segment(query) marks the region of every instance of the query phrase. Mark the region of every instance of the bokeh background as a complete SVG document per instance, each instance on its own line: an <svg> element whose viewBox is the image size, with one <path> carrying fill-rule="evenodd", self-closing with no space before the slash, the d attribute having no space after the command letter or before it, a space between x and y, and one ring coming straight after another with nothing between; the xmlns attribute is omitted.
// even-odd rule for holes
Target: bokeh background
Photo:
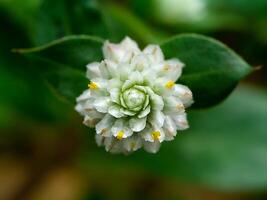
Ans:
<svg viewBox="0 0 267 200"><path fill-rule="evenodd" d="M123 1L79 0L0 0L0 200L79 200L130 199L225 200L267 200L267 38L267 0L127 0ZM248 61L256 70L245 79L227 99L218 106L203 110L189 111L190 129L179 134L173 142L163 144L159 154L151 155L141 151L128 156L112 155L97 147L94 140L94 132L83 126L81 117L74 111L73 106L57 99L47 86L42 77L45 67L30 63L28 59L11 52L12 48L25 48L41 45L66 35L79 34L97 35L115 42L127 35L131 36L140 43L141 47L148 43L157 43L170 36L186 32L194 32L214 37L225 43Z"/></svg>

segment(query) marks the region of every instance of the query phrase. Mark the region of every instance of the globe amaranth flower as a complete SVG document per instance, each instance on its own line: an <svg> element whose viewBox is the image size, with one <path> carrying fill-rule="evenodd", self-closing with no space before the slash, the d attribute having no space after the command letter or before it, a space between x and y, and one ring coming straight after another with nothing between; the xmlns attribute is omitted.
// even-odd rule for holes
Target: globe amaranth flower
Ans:
<svg viewBox="0 0 267 200"><path fill-rule="evenodd" d="M137 150L142 147L147 151L153 153L157 152L162 142L173 140L179 130L183 130L188 128L188 124L185 111L185 108L192 104L192 93L188 87L175 83L181 75L184 64L176 58L165 60L162 51L158 45L148 45L142 52L136 43L127 36L120 44L114 44L106 41L103 47L104 60L101 62L95 62L87 65L87 77L90 81L88 89L83 92L77 99L76 109L80 114L84 116L84 124L90 127L95 127L96 131L96 140L99 146L105 146L106 150L112 152L116 152L129 153Z"/></svg>

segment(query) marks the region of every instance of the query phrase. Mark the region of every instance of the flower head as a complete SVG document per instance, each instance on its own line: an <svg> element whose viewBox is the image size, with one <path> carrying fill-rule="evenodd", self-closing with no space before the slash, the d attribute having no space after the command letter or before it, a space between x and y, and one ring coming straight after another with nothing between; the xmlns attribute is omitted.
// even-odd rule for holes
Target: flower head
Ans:
<svg viewBox="0 0 267 200"><path fill-rule="evenodd" d="M80 114L84 116L84 124L90 127L96 127L96 140L98 144L105 147L107 151L128 153L137 150L143 146L146 151L154 153L158 151L161 142L166 141L173 140L178 130L185 130L188 126L185 109L193 103L191 90L188 87L175 83L181 75L184 64L176 58L167 60L164 60L164 55L158 45L148 45L142 52L136 43L127 36L120 44L114 44L106 41L103 47L104 60L101 62L95 62L87 65L87 76L90 81L88 88L77 99L76 109Z"/></svg>

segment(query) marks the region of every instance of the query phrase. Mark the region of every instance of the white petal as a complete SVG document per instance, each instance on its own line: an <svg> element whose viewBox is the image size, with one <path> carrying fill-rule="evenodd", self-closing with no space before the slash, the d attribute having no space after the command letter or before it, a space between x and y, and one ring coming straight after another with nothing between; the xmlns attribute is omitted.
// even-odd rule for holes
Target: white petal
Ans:
<svg viewBox="0 0 267 200"><path fill-rule="evenodd" d="M168 141L173 140L177 133L176 125L175 123L170 116L166 116L165 119L164 123L163 128L165 135L165 140Z"/></svg>
<svg viewBox="0 0 267 200"><path fill-rule="evenodd" d="M144 130L140 132L140 136L146 141L151 142L160 141L158 142L163 142L165 138L165 134L162 128L157 127L159 126L154 126L152 127L148 125L147 125Z"/></svg>
<svg viewBox="0 0 267 200"><path fill-rule="evenodd" d="M190 106L193 102L193 96L191 90L186 86L179 84L175 84L174 88L173 89L173 95L179 97L183 103L186 107Z"/></svg>
<svg viewBox="0 0 267 200"><path fill-rule="evenodd" d="M169 97L164 98L164 113L169 114L180 114L185 112L185 109L182 101L178 98L173 96L169 96Z"/></svg>
<svg viewBox="0 0 267 200"><path fill-rule="evenodd" d="M88 111L85 117L83 122L86 126L93 127L103 118L103 114L96 111L97 110L93 110L89 112Z"/></svg>
<svg viewBox="0 0 267 200"><path fill-rule="evenodd" d="M97 134L96 133L95 138L96 142L98 146L103 146L105 138L106 137L101 136L103 135Z"/></svg>
<svg viewBox="0 0 267 200"><path fill-rule="evenodd" d="M134 68L135 70L142 71L145 69L149 68L150 64L150 61L147 55L145 54L139 54L134 57L133 58L131 62L131 64Z"/></svg>
<svg viewBox="0 0 267 200"><path fill-rule="evenodd" d="M160 142L156 141L157 142L144 142L144 148L147 152L152 153L157 153L159 150L160 146Z"/></svg>
<svg viewBox="0 0 267 200"><path fill-rule="evenodd" d="M143 77L139 71L133 71L135 72L131 72L131 73L128 78L129 78L129 80L133 81L137 84L143 84Z"/></svg>
<svg viewBox="0 0 267 200"><path fill-rule="evenodd" d="M116 88L114 88L109 91L111 100L112 102L117 103L119 104L120 102L120 89Z"/></svg>
<svg viewBox="0 0 267 200"><path fill-rule="evenodd" d="M97 85L97 88L93 89L89 89L91 90L91 95L94 96L102 96L107 93L108 81L108 80L100 78L93 78L92 80L91 78L91 83L89 84L93 83Z"/></svg>
<svg viewBox="0 0 267 200"><path fill-rule="evenodd" d="M83 123L85 125L92 128L97 124L95 123L98 123L100 119L94 118L89 117L91 116L85 116Z"/></svg>
<svg viewBox="0 0 267 200"><path fill-rule="evenodd" d="M156 93L162 96L167 97L165 96L170 96L172 94L174 86L175 86L175 84L174 80L172 80L166 77L159 77L161 78L157 78L154 82L153 88Z"/></svg>
<svg viewBox="0 0 267 200"><path fill-rule="evenodd" d="M129 121L130 129L131 127L132 131L136 132L140 132L141 131L145 128L146 124L146 117L142 118L138 118L134 117L135 118L131 118Z"/></svg>
<svg viewBox="0 0 267 200"><path fill-rule="evenodd" d="M111 76L110 75L105 62L103 61L102 61L99 66L100 71L102 76L102 78L107 79Z"/></svg>
<svg viewBox="0 0 267 200"><path fill-rule="evenodd" d="M146 93L146 88L144 86L136 85L135 84L134 88L139 90L145 93Z"/></svg>
<svg viewBox="0 0 267 200"><path fill-rule="evenodd" d="M109 80L108 81L107 90L110 91L114 88L121 88L122 84L122 81L118 80L120 79L114 78Z"/></svg>
<svg viewBox="0 0 267 200"><path fill-rule="evenodd" d="M121 42L120 45L125 49L126 49L139 53L140 51L140 50L136 42L130 38L129 37L125 37Z"/></svg>
<svg viewBox="0 0 267 200"><path fill-rule="evenodd" d="M117 140L112 137L108 137L110 138L105 138L104 142L105 150L112 153L121 153L123 150L122 146L122 142Z"/></svg>
<svg viewBox="0 0 267 200"><path fill-rule="evenodd" d="M82 103L84 111L85 111L85 113L89 112L93 110L95 110L94 107L94 105L93 105L96 98L89 98L89 99Z"/></svg>
<svg viewBox="0 0 267 200"><path fill-rule="evenodd" d="M145 100L143 107L143 110L147 108L150 102L150 98L149 95L146 95Z"/></svg>
<svg viewBox="0 0 267 200"><path fill-rule="evenodd" d="M128 138L126 138L123 142L123 146L126 151L130 152L135 151L141 148L142 144L142 141L140 137L136 136L132 136Z"/></svg>
<svg viewBox="0 0 267 200"><path fill-rule="evenodd" d="M123 91L130 88L135 85L136 81L135 83L135 80L126 80L123 85L121 89Z"/></svg>
<svg viewBox="0 0 267 200"><path fill-rule="evenodd" d="M123 133L122 138L126 138L132 135L133 133L133 131L129 128L127 127L129 126L126 120L122 119L117 119L114 124L112 128L111 127L111 131L113 135L114 136L116 137L120 134L118 133Z"/></svg>
<svg viewBox="0 0 267 200"><path fill-rule="evenodd" d="M162 71L161 75L162 75L169 79L174 81L175 82L180 77L182 72L182 67L183 69L184 65L179 59L171 59L166 61L165 60L163 67L162 65L161 73Z"/></svg>
<svg viewBox="0 0 267 200"><path fill-rule="evenodd" d="M162 110L164 105L163 98L160 96L154 93L151 89L152 88L146 87L148 93L150 97L152 105L152 109L155 110Z"/></svg>
<svg viewBox="0 0 267 200"><path fill-rule="evenodd" d="M179 130L184 130L188 128L189 128L189 127L186 114L185 113L180 115L174 116L172 116L172 118L176 125L178 131Z"/></svg>
<svg viewBox="0 0 267 200"><path fill-rule="evenodd" d="M120 118L124 116L124 115L120 110L121 107L118 105L115 104L111 106L108 108L108 113L116 118Z"/></svg>
<svg viewBox="0 0 267 200"><path fill-rule="evenodd" d="M109 97L102 97L98 98L95 100L93 106L94 104L95 109L99 112L103 113L107 113L108 111L109 105L110 107L111 102Z"/></svg>
<svg viewBox="0 0 267 200"><path fill-rule="evenodd" d="M82 104L76 104L75 109L80 115L85 115L84 112L84 110Z"/></svg>
<svg viewBox="0 0 267 200"><path fill-rule="evenodd" d="M125 53L120 62L123 63L131 63L132 58L133 58L135 53L132 51L127 49L126 53Z"/></svg>
<svg viewBox="0 0 267 200"><path fill-rule="evenodd" d="M161 142L160 143L164 141L165 139L165 133L162 128L156 125L152 125L152 130L151 134L154 142L157 141ZM155 131L156 132L158 133L158 137L156 139L154 135Z"/></svg>
<svg viewBox="0 0 267 200"><path fill-rule="evenodd" d="M126 115L130 116L134 116L136 113L136 112L128 110L129 109L123 108L121 106L120 111L121 112Z"/></svg>
<svg viewBox="0 0 267 200"><path fill-rule="evenodd" d="M124 50L120 45L113 44L108 41L107 40L104 44L103 48L103 52L105 59L107 59L112 60L116 62L120 62L125 54L126 52L125 48Z"/></svg>
<svg viewBox="0 0 267 200"><path fill-rule="evenodd" d="M142 118L148 115L149 114L151 109L150 106L147 106L145 110L142 111L138 114L138 118Z"/></svg>
<svg viewBox="0 0 267 200"><path fill-rule="evenodd" d="M108 41L105 42L103 48L103 53L105 58L111 60L112 60L118 63L121 62L129 62L132 56L133 56L138 53L140 53L140 51L136 43L128 37L127 37L123 40L122 40L120 44L113 44Z"/></svg>
<svg viewBox="0 0 267 200"><path fill-rule="evenodd" d="M90 79L98 77L102 78L102 76L101 72L99 68L100 63L98 62L92 62L94 63L90 63L86 66L87 68L86 76L89 80Z"/></svg>
<svg viewBox="0 0 267 200"><path fill-rule="evenodd" d="M117 72L118 76L117 76L120 80L124 81L129 79L129 74L132 72L131 65L126 63L120 63L118 64L118 68Z"/></svg>
<svg viewBox="0 0 267 200"><path fill-rule="evenodd" d="M107 70L105 62L100 62L102 63L96 62L92 62L94 63L90 63L86 66L87 68L87 70L86 75L88 79L99 78L103 78L107 79L109 76L109 71Z"/></svg>
<svg viewBox="0 0 267 200"><path fill-rule="evenodd" d="M118 73L117 75L118 66L119 65L115 62L111 60L106 59L105 61L104 59L104 61L106 65L106 67L109 72L109 74L113 77L117 77Z"/></svg>
<svg viewBox="0 0 267 200"><path fill-rule="evenodd" d="M83 100L81 100L76 104L75 109L78 112L82 115L87 115L88 113L89 112L93 110L95 110L93 106L93 101L94 103L95 98L91 97L88 98Z"/></svg>
<svg viewBox="0 0 267 200"><path fill-rule="evenodd" d="M115 120L115 118L108 114L106 114L102 120L98 123L96 125L96 133L99 134L104 134L105 136L105 133L109 132Z"/></svg>
<svg viewBox="0 0 267 200"><path fill-rule="evenodd" d="M78 97L76 99L77 102L86 100L91 97L91 91L88 89L86 90Z"/></svg>
<svg viewBox="0 0 267 200"><path fill-rule="evenodd" d="M165 114L164 116L163 112L156 110L152 112L150 116L149 114L149 121L152 125L160 127L162 127L164 123L165 118Z"/></svg>
<svg viewBox="0 0 267 200"><path fill-rule="evenodd" d="M140 132L140 136L146 141L153 142L154 140L151 133L152 133L152 129L150 125L147 125L145 128L145 129Z"/></svg>
<svg viewBox="0 0 267 200"><path fill-rule="evenodd" d="M154 63L158 63L163 61L164 60L164 56L162 52L160 47L157 45L149 45L142 51L146 54L151 55L151 61Z"/></svg>

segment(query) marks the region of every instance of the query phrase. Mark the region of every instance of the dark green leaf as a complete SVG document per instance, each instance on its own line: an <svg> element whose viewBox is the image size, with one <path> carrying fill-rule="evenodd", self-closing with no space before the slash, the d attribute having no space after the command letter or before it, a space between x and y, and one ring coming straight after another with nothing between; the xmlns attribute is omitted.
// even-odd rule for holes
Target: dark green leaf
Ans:
<svg viewBox="0 0 267 200"><path fill-rule="evenodd" d="M100 61L102 58L102 40L98 38L84 35L77 36L68 36L43 46L38 47L30 49L19 49L13 50L16 52L37 57L37 61L35 65L42 69L44 75L47 82L51 87L54 92L59 96L73 103L75 102L75 98L87 87L88 81L85 77L86 64L96 61Z"/></svg>
<svg viewBox="0 0 267 200"><path fill-rule="evenodd" d="M14 52L26 54L36 56L49 60L56 63L78 69L85 70L85 66L90 62L99 61L102 59L102 39L95 37L83 35L79 35L77 36L67 36L58 40L56 40L46 45L30 49L15 49Z"/></svg>
<svg viewBox="0 0 267 200"><path fill-rule="evenodd" d="M170 40L162 44L161 46L166 58L179 58L186 66L183 71L182 77L177 81L188 86L193 92L195 102L194 107L206 107L214 105L221 101L232 91L239 81L252 71L251 67L241 58L226 46L216 40L203 36L192 34L185 34L173 38Z"/></svg>
<svg viewBox="0 0 267 200"><path fill-rule="evenodd" d="M86 86L88 83L88 79L86 79L85 74L84 72L70 68L66 67L62 67L58 69L50 72L45 76L45 77L49 86L51 86L52 91L54 91L56 95L57 96L62 99L65 99L74 104L75 104L75 100L77 96L78 96L85 90Z"/></svg>

